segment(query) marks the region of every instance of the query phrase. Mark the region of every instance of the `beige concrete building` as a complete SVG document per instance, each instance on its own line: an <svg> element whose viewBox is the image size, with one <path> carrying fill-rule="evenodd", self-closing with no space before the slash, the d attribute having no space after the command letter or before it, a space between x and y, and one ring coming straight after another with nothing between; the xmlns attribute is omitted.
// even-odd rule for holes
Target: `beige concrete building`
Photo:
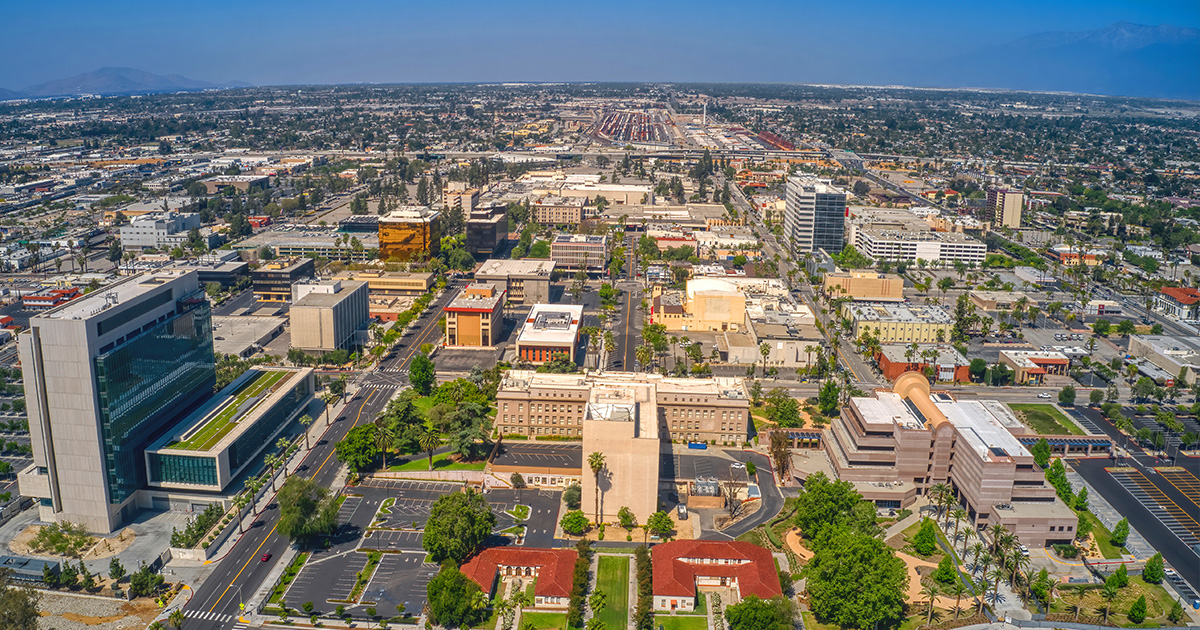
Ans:
<svg viewBox="0 0 1200 630"><path fill-rule="evenodd" d="M1078 516L1060 501L1019 436L1034 439L1007 406L997 401L957 401L945 393L931 393L928 380L921 373L911 372L899 376L891 392L878 392L875 397L852 398L837 420L824 433L823 442L837 478L854 483L866 498L883 507L904 508L935 484L948 483L972 522L980 530L997 523L1020 535L1022 543L1032 546L1071 542Z"/></svg>
<svg viewBox="0 0 1200 630"><path fill-rule="evenodd" d="M530 206L530 220L543 225L577 225L584 220L584 205L585 199L581 197L568 198L559 196L545 196L533 202Z"/></svg>
<svg viewBox="0 0 1200 630"><path fill-rule="evenodd" d="M298 283L293 286L293 303L289 311L292 347L314 353L324 353L339 349L348 349L353 345L356 332L365 327L369 317L369 295L367 283L351 281L322 281L307 283Z"/></svg>
<svg viewBox="0 0 1200 630"><path fill-rule="evenodd" d="M586 428L583 423L590 391L595 384L627 386L649 385L654 392L659 434L664 440L702 442L738 446L746 441L749 418L749 399L741 378L678 379L634 372L610 372L587 374L543 374L525 370L510 370L497 393L496 428L503 435L522 435L535 439L539 436L581 437Z"/></svg>
<svg viewBox="0 0 1200 630"><path fill-rule="evenodd" d="M480 197L480 191L476 188L467 188L460 182L450 182L443 192L443 202L447 208L458 208L463 212L464 216L469 215L474 208L478 205Z"/></svg>
<svg viewBox="0 0 1200 630"><path fill-rule="evenodd" d="M560 234L553 238L550 245L550 259L555 262L557 267L566 271L575 272L582 268L589 273L600 273L606 271L608 259L608 235Z"/></svg>
<svg viewBox="0 0 1200 630"><path fill-rule="evenodd" d="M582 492L584 497L594 497L598 488L600 498L597 516L594 500L590 511L594 522L614 522L621 507L628 506L639 522L644 523L658 508L658 463L663 449L668 447L660 437L656 390L650 383L593 382L589 392L583 422L583 454L603 453L605 461L600 474L583 474ZM585 473L591 472L585 457Z"/></svg>
<svg viewBox="0 0 1200 630"><path fill-rule="evenodd" d="M1130 337L1129 352L1132 356L1145 358L1175 379L1183 370L1185 384L1190 385L1195 383L1200 372L1200 341L1192 337L1161 335L1134 335Z"/></svg>
<svg viewBox="0 0 1200 630"><path fill-rule="evenodd" d="M1036 300L1032 300L1026 293L1017 291L1013 292L974 290L969 293L969 299L979 309L988 311L1011 310L1023 297L1028 305L1036 305Z"/></svg>
<svg viewBox="0 0 1200 630"><path fill-rule="evenodd" d="M848 297L853 300L885 302L903 302L903 280L899 275L862 271L844 271L824 274L822 287L827 294L834 297Z"/></svg>
<svg viewBox="0 0 1200 630"><path fill-rule="evenodd" d="M842 314L851 321L853 328L853 338L858 339L865 333L869 332L878 339L881 344L902 343L940 343L949 340L953 322L949 313L940 307L934 306L923 306L889 303L851 303L842 306Z"/></svg>
<svg viewBox="0 0 1200 630"><path fill-rule="evenodd" d="M1020 228L1024 199L1023 192L1014 190L994 189L987 191L987 206L991 214L993 228L997 228L1002 226L1016 229Z"/></svg>
<svg viewBox="0 0 1200 630"><path fill-rule="evenodd" d="M526 304L547 303L551 301L550 288L550 280L555 268L555 262L544 260L523 260L489 259L480 265L474 275L475 281L495 284L503 289L510 304Z"/></svg>
<svg viewBox="0 0 1200 630"><path fill-rule="evenodd" d="M493 284L471 284L445 308L445 344L449 346L491 347L497 344L499 335L503 328L503 317L502 312L505 301L504 294Z"/></svg>
<svg viewBox="0 0 1200 630"><path fill-rule="evenodd" d="M543 364L552 360L558 355L564 355L571 361L576 361L576 352L579 345L580 327L583 314L583 306L566 304L536 304L530 311L518 334L515 346L516 353L519 360L536 365Z"/></svg>
<svg viewBox="0 0 1200 630"><path fill-rule="evenodd" d="M1047 375L1064 376L1068 375L1071 360L1065 354L1055 351L1041 351L1009 350L1001 350L999 357L999 362L1014 370L1014 383L1019 384L1041 384Z"/></svg>
<svg viewBox="0 0 1200 630"><path fill-rule="evenodd" d="M674 292L664 292L661 287L655 286L652 293L653 308L650 321L665 325L669 331L738 331L744 327L746 319L746 296L735 283L720 278L705 277L688 280L684 293Z"/></svg>
<svg viewBox="0 0 1200 630"><path fill-rule="evenodd" d="M365 270L361 271L344 271L334 275L333 280L365 282L372 297L417 296L422 295L433 288L435 281L435 274L429 273L390 272L378 270Z"/></svg>

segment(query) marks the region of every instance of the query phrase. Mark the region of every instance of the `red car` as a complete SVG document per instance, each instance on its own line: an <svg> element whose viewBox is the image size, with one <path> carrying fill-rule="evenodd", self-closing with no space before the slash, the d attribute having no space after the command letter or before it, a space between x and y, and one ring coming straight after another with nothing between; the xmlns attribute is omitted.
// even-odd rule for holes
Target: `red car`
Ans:
<svg viewBox="0 0 1200 630"><path fill-rule="evenodd" d="M261 556L261 561L264 562L268 561L272 556L270 553L266 553Z"/></svg>

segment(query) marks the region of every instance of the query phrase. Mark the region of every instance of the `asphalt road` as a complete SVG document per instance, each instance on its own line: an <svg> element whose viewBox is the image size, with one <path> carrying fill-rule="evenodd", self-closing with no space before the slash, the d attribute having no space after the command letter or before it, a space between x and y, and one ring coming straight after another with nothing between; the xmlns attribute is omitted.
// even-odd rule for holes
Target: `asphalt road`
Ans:
<svg viewBox="0 0 1200 630"><path fill-rule="evenodd" d="M233 626L239 613L239 603L249 599L262 584L281 555L291 542L276 532L278 509L269 506L261 514L258 520L262 524L251 528L224 557L183 608L189 620L188 627L194 630L229 628ZM383 408L390 396L388 390L364 389L353 396L324 438L314 445L301 463L308 469L295 473L311 478L324 487L330 487L339 473L340 464L334 455L334 445L354 426L372 421ZM261 560L264 554L271 554L268 561Z"/></svg>

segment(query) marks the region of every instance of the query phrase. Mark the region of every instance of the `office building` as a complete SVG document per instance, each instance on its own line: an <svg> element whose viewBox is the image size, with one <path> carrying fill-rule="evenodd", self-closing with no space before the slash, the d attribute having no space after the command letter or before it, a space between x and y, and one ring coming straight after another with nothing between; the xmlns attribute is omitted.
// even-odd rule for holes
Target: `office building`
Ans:
<svg viewBox="0 0 1200 630"><path fill-rule="evenodd" d="M216 377L210 307L193 272L161 272L131 276L30 319L29 329L20 335L19 345L33 450L33 464L19 474L20 494L39 500L39 519L46 522L72 521L91 531L108 533L133 519L138 509L137 492L146 486L144 447L192 406L211 395Z"/></svg>
<svg viewBox="0 0 1200 630"><path fill-rule="evenodd" d="M999 363L1007 366L1014 371L1014 382L1020 385L1035 384L1041 384L1047 375L1064 376L1068 375L1071 360L1065 354L1055 351L1027 350L1016 350L1002 349L999 355Z"/></svg>
<svg viewBox="0 0 1200 630"><path fill-rule="evenodd" d="M530 220L543 225L561 225L568 226L580 224L585 218L584 204L585 199L581 197L568 198L554 195L548 195L535 200L530 206Z"/></svg>
<svg viewBox="0 0 1200 630"><path fill-rule="evenodd" d="M1144 358L1171 376L1175 381L1182 372L1184 383L1190 386L1195 383L1200 372L1200 339L1193 337L1161 335L1131 335L1129 345L1129 354L1135 357Z"/></svg>
<svg viewBox="0 0 1200 630"><path fill-rule="evenodd" d="M853 339L859 339L865 332L876 337L881 344L907 343L941 343L949 340L954 321L949 313L941 307L928 305L922 306L897 303L857 303L851 302L842 306L842 315L851 321L853 329Z"/></svg>
<svg viewBox="0 0 1200 630"><path fill-rule="evenodd" d="M493 283L505 292L507 302L513 304L528 304L547 303L551 301L550 282L556 265L554 261L546 260L523 260L489 259L480 265L474 275L475 282Z"/></svg>
<svg viewBox="0 0 1200 630"><path fill-rule="evenodd" d="M201 231L200 214L191 213L161 212L134 217L128 224L121 226L119 233L122 248L128 251L139 251L149 248L161 250L168 250L178 246L185 247L190 245L189 231L196 230L200 233L200 240L206 248L213 248L222 242L220 236L206 229Z"/></svg>
<svg viewBox="0 0 1200 630"><path fill-rule="evenodd" d="M796 175L788 179L785 196L784 235L783 241L789 243L794 253L802 254L819 248L829 252L840 252L843 248L847 193L831 185L829 181L806 175Z"/></svg>
<svg viewBox="0 0 1200 630"><path fill-rule="evenodd" d="M1177 319L1186 320L1195 320L1200 319L1200 290L1187 287L1162 287L1159 293L1155 295L1154 309Z"/></svg>
<svg viewBox="0 0 1200 630"><path fill-rule="evenodd" d="M315 265L313 259L305 257L269 261L251 271L252 289L257 300L267 302L289 302L292 297L292 286L301 280L313 277L315 273Z"/></svg>
<svg viewBox="0 0 1200 630"><path fill-rule="evenodd" d="M981 266L986 256L987 247L983 242L959 232L914 231L906 230L881 230L873 228L854 229L853 245L859 252L875 261L884 261L914 263L921 260L931 263L960 261L964 263Z"/></svg>
<svg viewBox="0 0 1200 630"><path fill-rule="evenodd" d="M468 286L444 309L445 317L445 342L446 346L490 347L495 346L503 329L503 309L505 302L504 293L491 284L473 284Z"/></svg>
<svg viewBox="0 0 1200 630"><path fill-rule="evenodd" d="M749 417L749 399L742 379L725 377L705 378L670 378L652 374L629 372L611 372L583 374L556 374L538 373L531 370L509 370L496 395L498 412L494 422L501 435L519 434L533 439L547 435L579 438L584 430L583 420L592 387L600 384L612 388L649 387L654 394L641 409L642 418L658 418L657 432L663 440L737 446L746 442Z"/></svg>
<svg viewBox="0 0 1200 630"><path fill-rule="evenodd" d="M469 215L476 207L479 202L480 196L480 189L467 187L465 183L461 182L449 182L443 191L443 202L447 208L455 208L462 211L464 216Z"/></svg>
<svg viewBox="0 0 1200 630"><path fill-rule="evenodd" d="M431 290L435 283L435 274L426 272L391 272L379 270L362 270L360 271L343 271L334 275L333 280L343 280L365 282L372 298L383 297L420 296Z"/></svg>
<svg viewBox="0 0 1200 630"><path fill-rule="evenodd" d="M508 225L506 204L499 202L493 202L474 208L469 214L465 224L466 239L465 247L468 252L474 256L489 256L502 252L507 240Z"/></svg>
<svg viewBox="0 0 1200 630"><path fill-rule="evenodd" d="M357 344L356 333L367 325L369 317L369 295L367 284L363 282L336 281L300 282L293 286L293 302L289 311L291 335L291 346L308 352L325 353L340 349L348 349Z"/></svg>
<svg viewBox="0 0 1200 630"><path fill-rule="evenodd" d="M516 353L519 360L538 365L551 361L557 355L563 355L570 361L576 361L576 352L579 341L579 330L583 312L583 305L555 304L535 304L526 317L516 341Z"/></svg>
<svg viewBox="0 0 1200 630"><path fill-rule="evenodd" d="M721 603L731 607L750 595L765 600L783 596L776 563L770 552L758 545L740 541L698 540L676 540L655 545L651 552L653 608L657 611L695 611L697 596L699 591L718 592L725 598Z"/></svg>
<svg viewBox="0 0 1200 630"><path fill-rule="evenodd" d="M380 218L378 235L379 243L379 259L386 261L393 260L398 261L421 260L436 257L440 252L441 228L441 214L426 207L406 206Z"/></svg>
<svg viewBox="0 0 1200 630"><path fill-rule="evenodd" d="M665 291L659 286L652 287L652 297L651 322L665 325L668 331L738 331L744 326L746 317L746 296L733 282L720 278L704 277L688 280L685 292Z"/></svg>
<svg viewBox="0 0 1200 630"><path fill-rule="evenodd" d="M310 368L255 368L247 371L193 413L180 421L145 450L145 464L149 487L164 490L185 490L224 493L231 484L264 450L273 446L277 435L304 412L315 389L314 371ZM152 508L164 510L170 509L171 493L152 493Z"/></svg>
<svg viewBox="0 0 1200 630"><path fill-rule="evenodd" d="M550 258L558 268L568 272L576 272L582 268L588 273L602 273L607 269L608 249L608 235L561 234L554 237L550 246Z"/></svg>
<svg viewBox="0 0 1200 630"><path fill-rule="evenodd" d="M987 311L1012 310L1023 299L1026 306L1037 306L1037 301L1025 293L1018 291L1000 291L972 290L969 294L970 302L979 309Z"/></svg>
<svg viewBox="0 0 1200 630"><path fill-rule="evenodd" d="M822 282L825 293L832 297L847 297L855 301L900 302L904 300L903 291L903 279L898 275L861 271L838 271L824 274Z"/></svg>
<svg viewBox="0 0 1200 630"><path fill-rule="evenodd" d="M222 175L200 181L205 187L207 195L214 195L226 189L231 187L240 192L247 192L252 188L266 189L269 184L269 177L258 175Z"/></svg>
<svg viewBox="0 0 1200 630"><path fill-rule="evenodd" d="M331 260L350 261L361 263L374 261L378 255L379 242L376 233L358 233L341 232L335 226L284 225L279 227L265 230L231 245L235 250L252 252L255 257L265 248L279 258L300 257L319 257Z"/></svg>
<svg viewBox="0 0 1200 630"><path fill-rule="evenodd" d="M883 376L890 381L894 381L906 372L918 372L924 374L927 367L933 369L933 378L938 381L961 383L970 382L969 363L965 356L952 346L947 344L918 344L915 348L910 344L889 344L881 346L881 350L876 355L876 359Z"/></svg>
<svg viewBox="0 0 1200 630"><path fill-rule="evenodd" d="M935 484L946 483L952 487L958 504L967 510L970 527L983 528L998 524L1019 535L1021 542L1031 547L1073 542L1078 516L1060 500L1023 442L1036 440L1006 405L993 400L957 401L947 393L932 393L926 376L912 371L898 377L891 392L879 391L875 397L853 397L824 435L823 443L837 478L854 483L863 496L881 507L900 508L908 506Z"/></svg>
<svg viewBox="0 0 1200 630"><path fill-rule="evenodd" d="M1024 201L1024 195L1022 191L999 189L987 190L987 207L990 213L990 218L993 228L1004 227L1019 229L1021 225L1021 220Z"/></svg>

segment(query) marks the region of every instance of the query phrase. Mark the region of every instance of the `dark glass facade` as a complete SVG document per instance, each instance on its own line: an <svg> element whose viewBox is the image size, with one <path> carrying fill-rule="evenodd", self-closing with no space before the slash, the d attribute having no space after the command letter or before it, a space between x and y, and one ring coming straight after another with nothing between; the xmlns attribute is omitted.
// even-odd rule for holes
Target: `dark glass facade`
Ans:
<svg viewBox="0 0 1200 630"><path fill-rule="evenodd" d="M311 392L309 390L308 379L303 379L289 393L268 410L242 435L237 438L229 449L229 465L231 475L236 475L239 470L265 443L287 418Z"/></svg>
<svg viewBox="0 0 1200 630"><path fill-rule="evenodd" d="M151 452L148 456L151 482L164 482L212 486L219 489L219 484L216 459L211 456L191 456L172 454L163 454Z"/></svg>
<svg viewBox="0 0 1200 630"><path fill-rule="evenodd" d="M813 229L813 250L822 249L829 253L839 253L844 247L844 229L846 206L846 196L839 194L828 194L816 193Z"/></svg>
<svg viewBox="0 0 1200 630"><path fill-rule="evenodd" d="M110 503L121 503L146 483L144 449L147 443L198 400L211 394L215 381L215 368L210 305L205 299L178 301L173 312L146 326L114 348L96 357L96 376L100 402L101 426Z"/></svg>

